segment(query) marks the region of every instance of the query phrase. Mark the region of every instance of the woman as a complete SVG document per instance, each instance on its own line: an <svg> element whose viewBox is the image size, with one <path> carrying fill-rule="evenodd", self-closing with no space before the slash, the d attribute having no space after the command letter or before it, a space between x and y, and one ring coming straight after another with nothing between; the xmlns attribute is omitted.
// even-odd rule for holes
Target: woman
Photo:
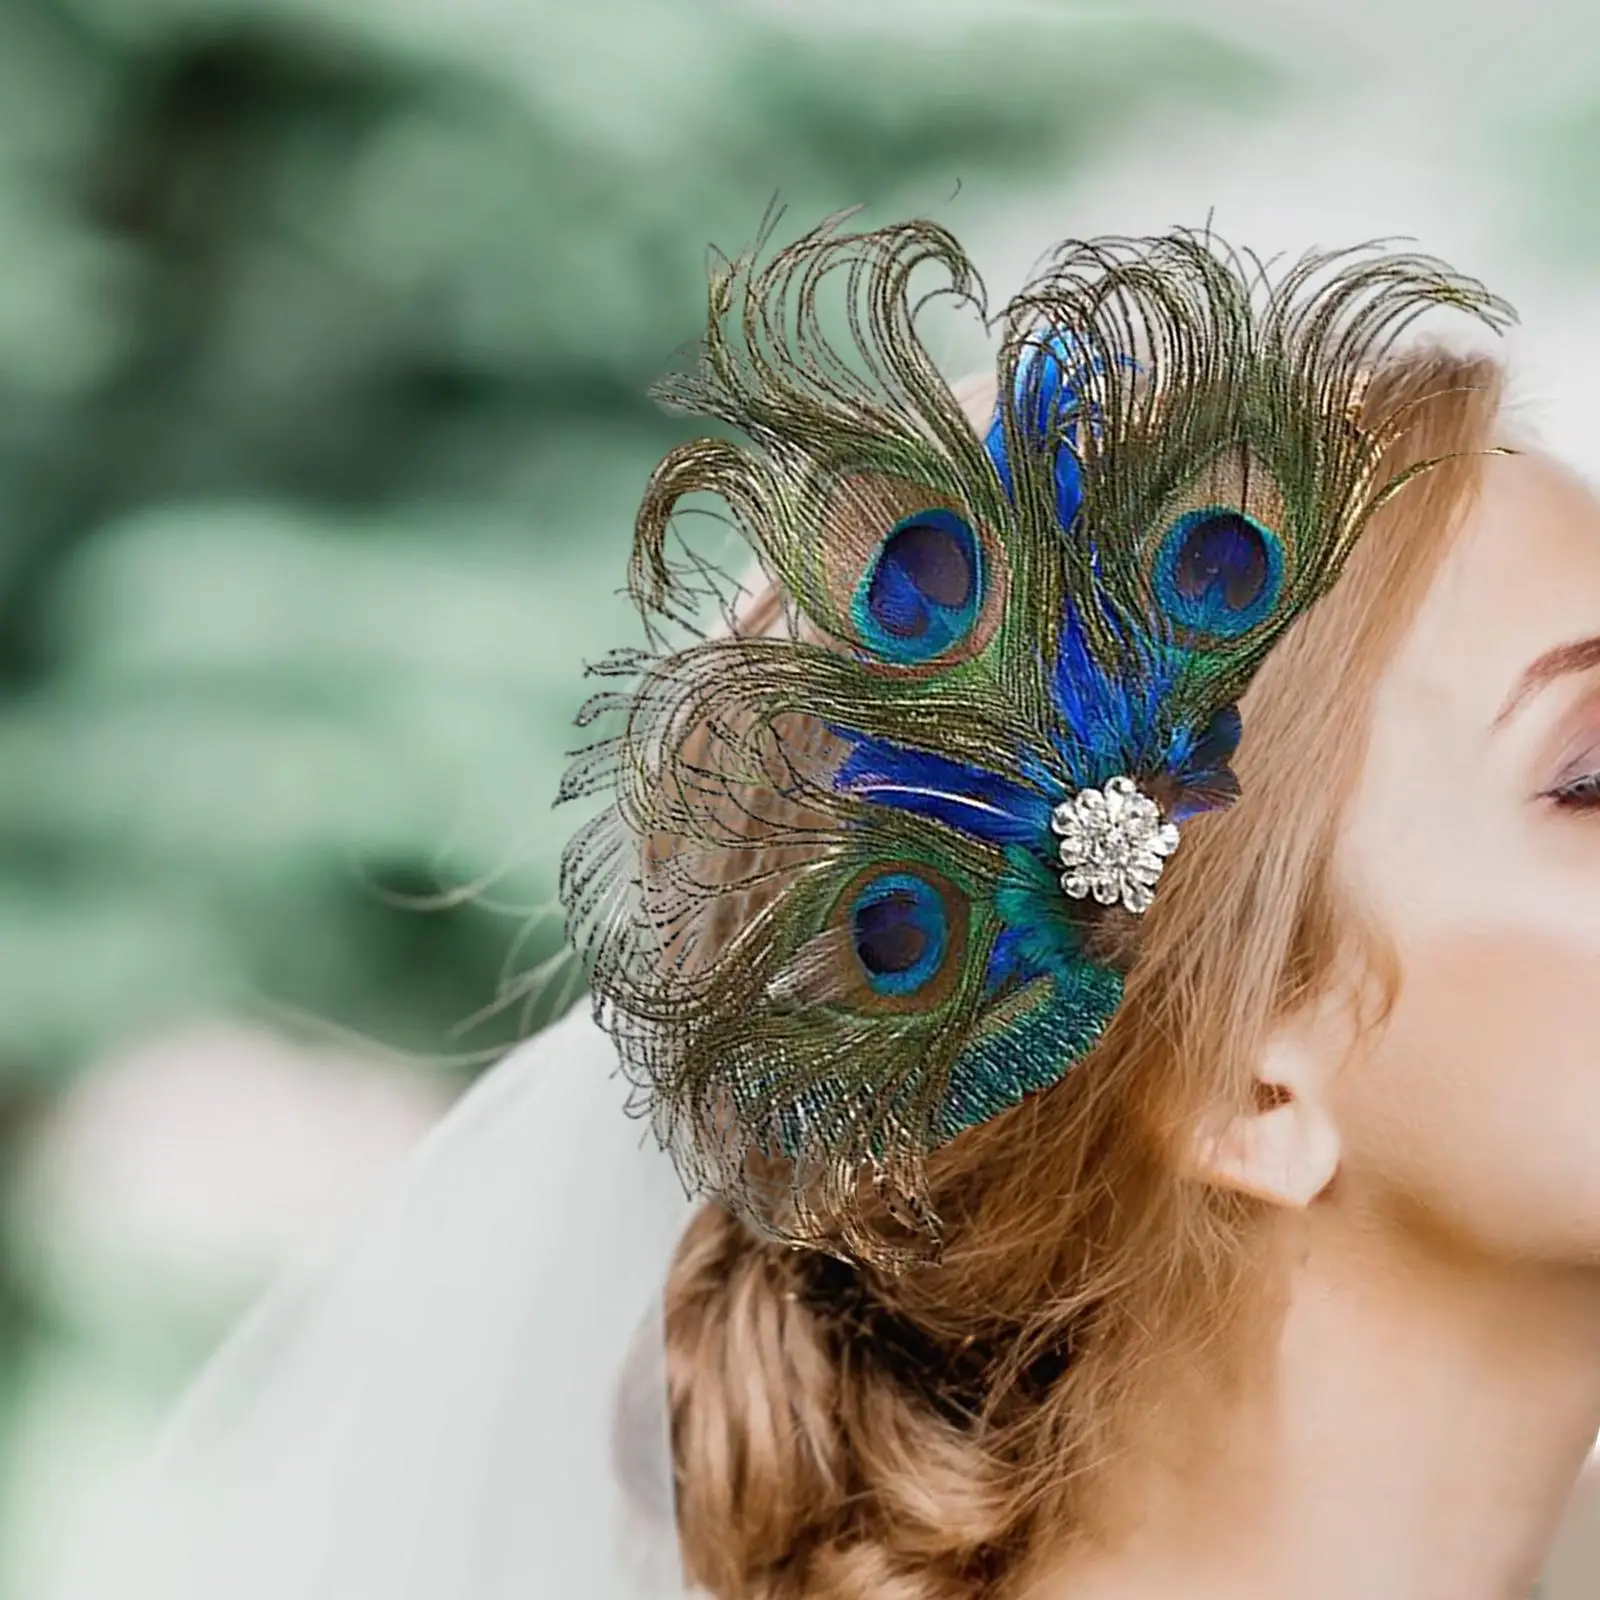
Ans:
<svg viewBox="0 0 1600 1600"><path fill-rule="evenodd" d="M997 383L959 407L915 339L913 277L977 288L958 245L930 224L851 237L825 227L763 266L744 259L716 276L703 361L667 395L739 428L750 447L700 440L662 463L642 506L632 584L663 648L611 658L622 731L590 748L567 789L610 798L568 854L564 892L601 1021L681 1172L718 1200L685 1220L598 1090L611 1048L573 1021L498 1071L332 1279L271 1315L225 1361L170 1453L177 1533L163 1594L594 1597L676 1585L671 1561L611 1534L598 1443L624 1335L661 1278L670 1434L659 1426L659 1333L650 1326L627 1364L619 1451L634 1533L672 1506L688 1582L721 1600L1267 1600L1491 1600L1529 1593L1600 1418L1600 1078L1593 1070L1600 921L1600 502L1552 461L1505 449L1494 360L1394 339L1421 312L1449 308L1498 328L1506 309L1436 262L1364 252L1269 274L1202 234L1069 245L1008 309ZM773 584L720 635L680 642L716 575L668 542L680 496L720 493ZM855 349L827 346L812 311L837 268L853 301Z"/></svg>

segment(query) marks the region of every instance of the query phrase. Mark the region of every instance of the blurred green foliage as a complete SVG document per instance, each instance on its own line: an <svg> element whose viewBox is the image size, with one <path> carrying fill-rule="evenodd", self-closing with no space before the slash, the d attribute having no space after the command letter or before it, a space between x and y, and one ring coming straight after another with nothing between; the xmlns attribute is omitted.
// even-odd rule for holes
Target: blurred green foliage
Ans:
<svg viewBox="0 0 1600 1600"><path fill-rule="evenodd" d="M1600 248L1600 101L1589 93L1574 99L1555 99L1516 118L1502 160L1522 202L1514 212L1516 223L1525 230L1543 263L1588 285L1592 282L1594 257Z"/></svg>
<svg viewBox="0 0 1600 1600"><path fill-rule="evenodd" d="M518 943L522 912L547 898L564 821L547 813L584 655L627 633L616 589L636 495L651 461L683 428L651 411L645 385L698 326L707 240L741 248L776 192L799 227L844 204L940 206L956 187L1013 189L1091 160L1152 105L1225 115L1271 94L1267 70L1188 28L1106 16L1054 27L1008 7L825 30L753 5L591 0L581 6L279 0L11 0L0 12L0 1037L0 1071L20 1092L72 1069L110 1041L189 1011L281 1003L426 1052L450 1047L449 1029L490 1001L507 957L518 971L554 946L553 925ZM517 862L488 902L422 913L404 901ZM464 1042L491 1046L533 1020L510 1009Z"/></svg>
<svg viewBox="0 0 1600 1600"><path fill-rule="evenodd" d="M1204 30L1114 0L8 0L0 8L0 1168L9 1165L53 1097L111 1046L186 1016L224 1012L313 1017L424 1057L485 1056L541 1020L519 985L559 944L546 905L568 820L549 811L588 657L635 636L618 589L637 496L654 459L694 425L654 411L645 389L700 327L707 247L744 248L776 195L792 232L857 202L872 220L929 212L962 231L1048 193L1053 203L1128 140L1279 106L1283 71ZM0 1596L9 1596L121 1398L177 1380L125 1333L91 1328L25 1243L36 1220L0 1190L0 1475ZM1528 239L1584 269L1600 236L1600 114L1582 96L1525 112L1521 145L1502 163L1502 128L1460 157L1522 182ZM1368 4L1372 35L1457 70L1470 18L1458 6ZM1507 70L1489 13L1479 99L1495 116L1545 98L1543 76ZM213 1334L205 1285L149 1318L181 1368Z"/></svg>
<svg viewBox="0 0 1600 1600"><path fill-rule="evenodd" d="M9 0L0 10L0 1161L8 1161L55 1093L107 1049L184 1017L222 1012L309 1016L425 1057L491 1052L541 1019L518 1001L522 977L559 946L548 903L566 820L549 814L586 657L634 636L618 590L637 495L655 458L691 426L653 410L645 388L700 327L707 245L744 248L776 194L796 230L845 205L949 214L957 190L995 204L1089 166L1153 109L1199 119L1249 114L1272 99L1274 73L1198 30L1108 6L1075 18L1023 3L811 9L758 0ZM0 1588L18 1583L93 1438L137 1363L67 1309L24 1241L42 1224L13 1208L0 1222L0 1420L21 1404L8 1448L0 1433Z"/></svg>

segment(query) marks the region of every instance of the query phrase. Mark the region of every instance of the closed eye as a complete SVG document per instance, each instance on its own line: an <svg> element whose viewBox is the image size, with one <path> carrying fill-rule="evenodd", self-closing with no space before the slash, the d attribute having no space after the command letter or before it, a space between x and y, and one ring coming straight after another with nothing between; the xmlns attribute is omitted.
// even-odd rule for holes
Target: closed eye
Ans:
<svg viewBox="0 0 1600 1600"><path fill-rule="evenodd" d="M1545 792L1544 796L1562 808L1583 811L1600 809L1600 771L1591 771L1579 775Z"/></svg>

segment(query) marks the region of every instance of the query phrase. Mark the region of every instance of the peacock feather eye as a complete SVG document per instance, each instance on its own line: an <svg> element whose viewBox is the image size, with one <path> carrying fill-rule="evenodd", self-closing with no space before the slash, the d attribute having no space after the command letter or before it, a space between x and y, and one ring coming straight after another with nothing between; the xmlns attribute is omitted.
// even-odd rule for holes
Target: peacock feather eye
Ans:
<svg viewBox="0 0 1600 1600"><path fill-rule="evenodd" d="M1408 480L1386 470L1416 398L1408 383L1380 383L1398 334L1434 305L1502 326L1511 313L1476 282L1415 254L1314 254L1280 272L1196 229L1145 239L1068 240L1006 305L988 428L962 405L917 333L919 309L942 290L983 310L976 266L940 226L922 221L845 234L836 219L769 259L761 247L717 265L699 359L659 389L667 404L713 418L716 434L678 446L652 473L636 520L629 586L649 625L648 648L617 651L594 670L634 687L594 697L615 731L585 742L561 794L607 801L562 857L562 898L596 1008L686 1180L777 1238L894 1271L937 1252L927 1156L943 1142L1054 1083L1090 1053L1117 1010L1144 936L1138 920L1166 894L1205 893L1190 864L1168 872L1179 829L1239 797L1240 703L1270 649L1332 586L1373 511ZM773 607L743 612L751 625L693 638L721 569L677 521L684 500L719 496L773 589ZM1450 356L1442 387L1478 381Z"/></svg>
<svg viewBox="0 0 1600 1600"><path fill-rule="evenodd" d="M880 995L912 996L933 980L943 967L949 943L949 919L941 892L924 878L908 872L892 872L872 879L858 893L850 910L850 928L855 953L869 988Z"/></svg>
<svg viewBox="0 0 1600 1600"><path fill-rule="evenodd" d="M1272 616L1282 590L1284 563L1281 541L1265 524L1236 508L1212 506L1184 513L1168 531L1158 551L1155 574L1157 595L1170 619L1188 632L1215 638L1235 638Z"/></svg>
<svg viewBox="0 0 1600 1600"><path fill-rule="evenodd" d="M856 595L853 614L862 639L875 653L897 664L918 664L929 661L962 642L972 631L982 605L985 573L980 546L971 524L951 510L933 507L899 520L880 544Z"/></svg>

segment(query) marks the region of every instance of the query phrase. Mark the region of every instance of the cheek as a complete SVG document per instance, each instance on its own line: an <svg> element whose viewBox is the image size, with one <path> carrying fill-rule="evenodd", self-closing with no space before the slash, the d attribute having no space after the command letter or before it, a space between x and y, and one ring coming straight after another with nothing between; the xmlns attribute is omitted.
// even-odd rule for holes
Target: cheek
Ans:
<svg viewBox="0 0 1600 1600"><path fill-rule="evenodd" d="M1469 1247L1525 1258L1600 1259L1600 919L1556 933L1527 927L1437 937L1403 957L1404 987L1387 1026L1341 1076L1336 1103L1345 1145L1344 1183L1350 1194L1399 1218L1444 1230Z"/></svg>

